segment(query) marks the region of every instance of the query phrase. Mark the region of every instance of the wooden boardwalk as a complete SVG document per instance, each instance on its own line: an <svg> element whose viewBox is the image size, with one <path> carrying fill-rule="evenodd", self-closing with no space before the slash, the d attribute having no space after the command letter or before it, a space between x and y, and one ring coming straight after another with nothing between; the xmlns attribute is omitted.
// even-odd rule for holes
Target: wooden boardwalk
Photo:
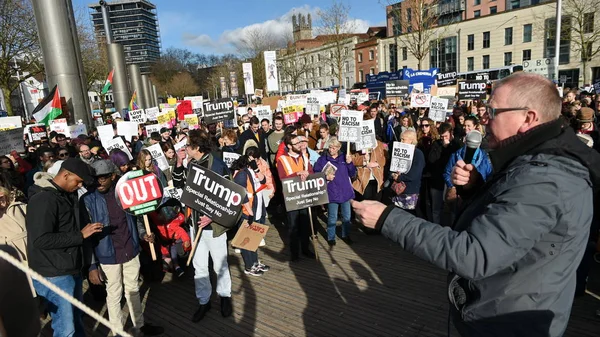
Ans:
<svg viewBox="0 0 600 337"><path fill-rule="evenodd" d="M197 308L192 269L181 279L172 279L168 273L161 282L145 283L142 287L146 321L165 328L165 336L181 337L190 336L438 336L447 336L448 317L446 273L412 256L379 235L366 235L355 229L352 236L356 242L350 246L339 240L333 250L327 245L324 228L319 228L319 244L320 262L304 258L295 263L288 262L289 254L284 242L287 237L286 228L280 225L271 227L266 240L267 246L259 249L259 258L272 268L263 277L252 277L244 275L242 257L231 249L229 260L232 279L233 316L226 319L220 315L220 303L216 294L212 300L212 309L200 323L191 323L190 318ZM596 309L600 309L600 302L588 296L576 300L566 336L573 337L600 336L600 319L595 314ZM86 317L86 329L89 336L108 336L108 330ZM591 290L600 293L600 264L595 264L592 274ZM95 302L87 292L85 296L86 303L107 316L104 304ZM52 336L48 322L42 332L42 336ZM453 329L450 336L459 336Z"/></svg>

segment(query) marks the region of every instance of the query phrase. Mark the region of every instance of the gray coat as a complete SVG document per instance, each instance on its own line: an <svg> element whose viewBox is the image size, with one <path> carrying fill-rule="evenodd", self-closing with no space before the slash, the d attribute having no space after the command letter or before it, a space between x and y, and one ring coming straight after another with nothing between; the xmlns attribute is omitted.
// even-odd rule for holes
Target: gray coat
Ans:
<svg viewBox="0 0 600 337"><path fill-rule="evenodd" d="M378 223L383 235L398 243L407 251L450 272L448 293L456 329L464 336L562 336L567 326L575 290L576 270L583 255L593 214L593 200L592 181L587 167L571 156L558 155L542 151L529 151L507 161L493 177L470 202L459 216L453 229L425 221L397 208L387 210ZM579 144L571 143L575 136L570 130L564 138L579 150ZM555 149L564 139L557 144L549 142Z"/></svg>

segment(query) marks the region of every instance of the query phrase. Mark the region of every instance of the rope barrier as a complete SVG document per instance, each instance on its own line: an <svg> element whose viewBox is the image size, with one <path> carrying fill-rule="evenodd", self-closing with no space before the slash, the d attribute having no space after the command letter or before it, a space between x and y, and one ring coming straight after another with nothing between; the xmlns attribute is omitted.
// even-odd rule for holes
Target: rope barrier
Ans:
<svg viewBox="0 0 600 337"><path fill-rule="evenodd" d="M110 322L90 308L61 289L47 280L39 274L31 269L13 256L2 250L0 250L0 257L28 275L33 279L36 280L60 296L66 299L70 303L110 329L115 333L123 337L132 337L132 335L126 332L121 328L113 326Z"/></svg>

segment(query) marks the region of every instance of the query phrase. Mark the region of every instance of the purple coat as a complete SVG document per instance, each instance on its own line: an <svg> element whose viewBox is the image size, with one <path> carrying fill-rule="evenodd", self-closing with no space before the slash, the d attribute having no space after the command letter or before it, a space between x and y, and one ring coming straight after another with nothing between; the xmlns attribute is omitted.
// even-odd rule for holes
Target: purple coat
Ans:
<svg viewBox="0 0 600 337"><path fill-rule="evenodd" d="M344 153L340 152L335 159L327 153L318 158L314 166L314 172L321 172L326 164L330 161L337 169L334 179L328 182L327 189L328 191L329 201L333 203L343 203L355 198L354 190L351 181L351 177L353 177L357 174L357 170L353 163L346 163Z"/></svg>

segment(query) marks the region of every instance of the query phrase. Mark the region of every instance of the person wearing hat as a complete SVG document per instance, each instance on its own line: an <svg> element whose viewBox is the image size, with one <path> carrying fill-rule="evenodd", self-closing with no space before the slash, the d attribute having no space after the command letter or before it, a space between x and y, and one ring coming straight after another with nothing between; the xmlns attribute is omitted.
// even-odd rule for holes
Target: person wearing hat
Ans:
<svg viewBox="0 0 600 337"><path fill-rule="evenodd" d="M181 121L179 125L179 127L180 131L186 134L189 132L189 123L185 121Z"/></svg>
<svg viewBox="0 0 600 337"><path fill-rule="evenodd" d="M576 116L576 120L577 124L575 128L577 134L584 134L588 135L593 139L594 149L600 149L598 142L600 135L596 126L594 122L594 110L590 108L584 107L577 112Z"/></svg>
<svg viewBox="0 0 600 337"><path fill-rule="evenodd" d="M140 250L140 237L138 233L137 218L133 215L125 213L117 199L115 190L119 169L111 160L98 160L91 165L95 172L94 174L97 184L96 190L87 194L83 198L84 209L82 213L85 221L103 224L101 233L91 238L95 263L90 264L89 277L90 282L96 285L101 285L103 276L106 283L106 300L109 319L113 326L123 328L123 317L120 304L124 290L134 328L138 329L146 335L155 335L163 332L161 328L144 324L143 311L140 298L138 283L140 268L139 256ZM143 239L148 242L153 242L153 234L143 234Z"/></svg>
<svg viewBox="0 0 600 337"><path fill-rule="evenodd" d="M80 160L73 158L68 158L62 165L55 177L49 180L50 184L38 193L32 196L27 207L26 217L27 241L27 254L29 261L29 267L43 276L49 281L73 297L82 300L82 279L81 270L83 266L83 250L84 240L96 233L102 232L102 224L82 222L78 221L79 213L78 197L76 191L84 184L89 185L93 183L93 171L91 167ZM82 320L81 312L64 299L37 281L33 281L34 287L38 295L45 298L51 305L48 306L51 317L54 336L85 336Z"/></svg>
<svg viewBox="0 0 600 337"><path fill-rule="evenodd" d="M308 148L314 150L318 141L316 136L318 129L313 128L313 121L310 115L305 114L300 117L299 121L302 126L302 130L298 134L306 137L307 143Z"/></svg>
<svg viewBox="0 0 600 337"><path fill-rule="evenodd" d="M174 145L173 139L171 137L171 130L165 127L163 127L160 129L161 141L160 141L161 143L170 142L172 146L173 145Z"/></svg>

